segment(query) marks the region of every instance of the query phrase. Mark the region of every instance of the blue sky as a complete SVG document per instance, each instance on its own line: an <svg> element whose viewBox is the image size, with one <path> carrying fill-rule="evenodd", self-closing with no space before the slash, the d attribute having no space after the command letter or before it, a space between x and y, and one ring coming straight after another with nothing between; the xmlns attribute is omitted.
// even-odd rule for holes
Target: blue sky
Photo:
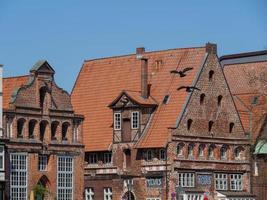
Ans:
<svg viewBox="0 0 267 200"><path fill-rule="evenodd" d="M137 0L133 1L119 0L108 1L100 0L96 1L84 0L0 0L0 63L4 65L4 77L27 74L32 65L39 59L46 59L56 71L56 83L70 92L84 60L94 58L133 53L136 47L145 46L147 51L181 47L202 46L208 41L217 43L219 55L267 49L267 0L226 0L222 1L208 0L167 1L149 0Z"/></svg>

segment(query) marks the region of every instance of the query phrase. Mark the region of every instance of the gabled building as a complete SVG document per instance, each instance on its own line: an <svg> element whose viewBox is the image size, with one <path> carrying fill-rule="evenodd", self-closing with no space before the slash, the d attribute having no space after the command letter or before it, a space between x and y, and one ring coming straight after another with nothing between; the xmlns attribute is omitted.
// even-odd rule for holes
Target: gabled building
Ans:
<svg viewBox="0 0 267 200"><path fill-rule="evenodd" d="M29 75L24 76L4 78L3 83L3 122L6 153L5 165L7 170L6 177L5 199L19 200L36 199L79 200L83 198L83 166L84 152L82 128L83 116L75 114L71 102L69 94L65 91L56 85L54 78L55 71L47 61L38 61L32 68Z"/></svg>
<svg viewBox="0 0 267 200"><path fill-rule="evenodd" d="M186 200L207 198L223 200L230 199L252 199L250 179L250 141L244 130L217 56L216 45L208 43L205 47L185 48L148 52L143 48L137 48L136 54L90 60L84 62L73 89L71 97L75 111L85 116L84 127L85 159L85 196L86 200L135 199L157 200L174 199L182 199Z"/></svg>
<svg viewBox="0 0 267 200"><path fill-rule="evenodd" d="M267 51L259 51L255 52L251 52L229 55L222 56L220 60L224 70L225 75L230 87L238 111L246 133L249 136L251 145L252 145L251 152L253 160L251 162L253 169L251 174L252 178L252 190L259 200L263 200L267 199L267 131L266 127L267 119L267 94L266 90L267 84Z"/></svg>

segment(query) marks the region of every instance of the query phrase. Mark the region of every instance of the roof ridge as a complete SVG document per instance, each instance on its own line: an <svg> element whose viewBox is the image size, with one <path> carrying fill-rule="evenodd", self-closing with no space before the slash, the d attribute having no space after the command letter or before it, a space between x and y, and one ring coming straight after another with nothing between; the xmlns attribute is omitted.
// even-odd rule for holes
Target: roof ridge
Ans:
<svg viewBox="0 0 267 200"><path fill-rule="evenodd" d="M198 46L194 47L188 47L174 48L159 50L155 50L144 52L144 54L150 53L163 52L176 50L180 50L193 49L205 48L205 46ZM115 58L119 58L124 57L136 55L135 53L131 53L131 54L118 55L103 57L96 58L90 59L85 59L84 62L88 62L93 61L105 59Z"/></svg>

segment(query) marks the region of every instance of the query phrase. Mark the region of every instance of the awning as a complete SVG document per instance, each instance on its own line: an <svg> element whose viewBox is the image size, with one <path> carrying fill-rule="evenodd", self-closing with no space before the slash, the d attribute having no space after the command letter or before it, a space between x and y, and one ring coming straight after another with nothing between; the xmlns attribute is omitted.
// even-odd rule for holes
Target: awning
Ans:
<svg viewBox="0 0 267 200"><path fill-rule="evenodd" d="M267 154L267 140L260 140L256 145L255 149L253 154Z"/></svg>

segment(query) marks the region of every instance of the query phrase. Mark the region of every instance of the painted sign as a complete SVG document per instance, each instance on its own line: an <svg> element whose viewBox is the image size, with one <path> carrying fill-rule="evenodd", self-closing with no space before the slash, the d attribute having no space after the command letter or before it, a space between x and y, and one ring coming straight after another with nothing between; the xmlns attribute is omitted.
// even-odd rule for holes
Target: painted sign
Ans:
<svg viewBox="0 0 267 200"><path fill-rule="evenodd" d="M162 178L154 177L150 177L152 178L148 178L146 179L147 187L154 187L155 188L162 187Z"/></svg>
<svg viewBox="0 0 267 200"><path fill-rule="evenodd" d="M212 181L212 176L210 175L204 174L199 175L197 176L197 180L199 185L211 185Z"/></svg>

